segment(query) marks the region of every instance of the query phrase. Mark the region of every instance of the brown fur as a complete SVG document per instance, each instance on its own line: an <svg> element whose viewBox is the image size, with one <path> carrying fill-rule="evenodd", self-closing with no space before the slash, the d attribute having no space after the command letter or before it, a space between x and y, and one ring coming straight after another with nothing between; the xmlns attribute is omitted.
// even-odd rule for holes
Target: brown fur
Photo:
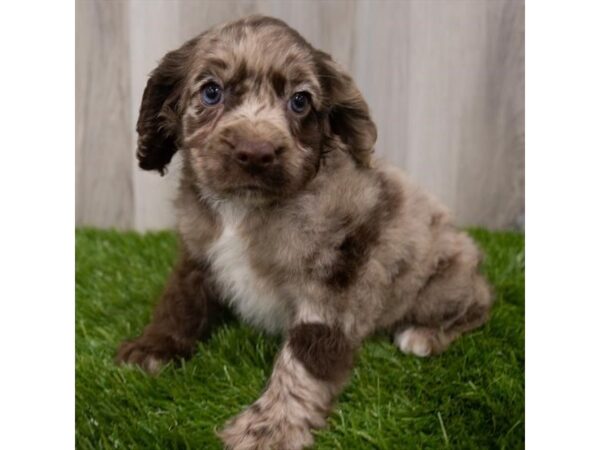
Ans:
<svg viewBox="0 0 600 450"><path fill-rule="evenodd" d="M160 301L151 324L138 339L122 345L117 360L137 364L153 372L165 360L193 355L196 341L208 331L222 307L230 306L247 323L287 336L264 393L254 404L227 424L220 434L227 448L302 448L313 443L311 430L325 425L327 415L350 373L352 355L364 339L378 329L389 329L401 350L423 356L441 352L461 334L486 322L492 302L489 288L479 272L481 256L471 238L456 229L444 207L413 184L398 169L388 168L372 158L377 133L366 103L351 78L327 54L315 49L282 21L257 15L213 28L166 55L150 77L142 101L138 126L138 156L141 168L163 172L176 151L181 152L183 163L177 206L178 229L182 242L182 257ZM208 82L220 85L222 95L214 105L206 104L201 93ZM307 107L294 110L290 101L298 91L310 99Z"/></svg>
<svg viewBox="0 0 600 450"><path fill-rule="evenodd" d="M189 358L193 353L200 338L207 335L211 327L224 309L218 301L205 263L194 261L184 252L172 274L157 306L151 323L145 328L143 334L133 341L127 341L122 344L117 355L117 360L135 363L148 370L153 372L163 363L175 358Z"/></svg>
<svg viewBox="0 0 600 450"><path fill-rule="evenodd" d="M291 331L289 338L289 343L292 353L315 378L331 381L343 379L352 367L353 351L350 344L341 329L336 326L332 327L317 323L302 323L295 326Z"/></svg>
<svg viewBox="0 0 600 450"><path fill-rule="evenodd" d="M344 238L338 249L339 253L333 264L330 272L325 279L325 283L336 289L346 289L357 277L357 273L367 260L371 249L375 247L380 236L382 227L400 211L401 203L401 190L388 185L386 179L382 178L379 181L381 188L378 199L369 215L367 220L353 228Z"/></svg>

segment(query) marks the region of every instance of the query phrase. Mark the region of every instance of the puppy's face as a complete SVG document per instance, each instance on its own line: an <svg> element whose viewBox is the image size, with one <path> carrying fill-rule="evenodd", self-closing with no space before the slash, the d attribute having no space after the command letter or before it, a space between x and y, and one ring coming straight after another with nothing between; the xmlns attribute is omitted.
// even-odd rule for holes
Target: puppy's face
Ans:
<svg viewBox="0 0 600 450"><path fill-rule="evenodd" d="M324 123L322 110L321 89L312 50L300 38L281 26L266 26L242 27L236 26L217 31L214 38L202 38L195 51L194 63L183 112L183 144L199 183L220 196L281 196L297 190L316 173L323 145Z"/></svg>
<svg viewBox="0 0 600 450"><path fill-rule="evenodd" d="M289 196L301 189L317 173L323 153L336 142L353 156L357 164L368 165L377 130L370 118L366 104L349 76L342 72L328 55L314 49L296 32L279 20L255 16L212 29L166 56L151 76L144 94L137 129L139 134L138 157L142 168L162 171L178 148L183 152L185 169L189 171L201 190L219 198L268 199Z"/></svg>

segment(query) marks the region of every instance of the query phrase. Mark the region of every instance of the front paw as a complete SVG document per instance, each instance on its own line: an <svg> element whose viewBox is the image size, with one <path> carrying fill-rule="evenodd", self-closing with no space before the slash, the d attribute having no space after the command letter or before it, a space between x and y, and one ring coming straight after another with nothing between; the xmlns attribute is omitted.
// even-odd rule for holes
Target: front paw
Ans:
<svg viewBox="0 0 600 450"><path fill-rule="evenodd" d="M291 423L284 411L275 407L265 410L256 403L228 422L218 434L228 450L300 450L313 445L313 439L310 429L306 423Z"/></svg>
<svg viewBox="0 0 600 450"><path fill-rule="evenodd" d="M162 366L175 356L169 337L164 338L141 336L136 339L123 342L118 350L116 358L117 363L124 364L132 364L137 365L149 373L154 374L158 372Z"/></svg>

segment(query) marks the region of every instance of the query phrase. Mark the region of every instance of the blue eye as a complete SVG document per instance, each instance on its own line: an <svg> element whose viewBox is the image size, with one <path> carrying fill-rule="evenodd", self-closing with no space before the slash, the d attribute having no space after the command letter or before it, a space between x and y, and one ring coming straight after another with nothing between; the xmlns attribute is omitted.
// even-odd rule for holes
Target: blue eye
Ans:
<svg viewBox="0 0 600 450"><path fill-rule="evenodd" d="M296 92L292 97L289 102L289 106L292 111L298 114L305 112L310 103L310 98L308 92Z"/></svg>
<svg viewBox="0 0 600 450"><path fill-rule="evenodd" d="M201 94L202 102L207 106L213 106L221 102L222 98L222 88L217 84L213 82L210 82L203 86L201 90Z"/></svg>

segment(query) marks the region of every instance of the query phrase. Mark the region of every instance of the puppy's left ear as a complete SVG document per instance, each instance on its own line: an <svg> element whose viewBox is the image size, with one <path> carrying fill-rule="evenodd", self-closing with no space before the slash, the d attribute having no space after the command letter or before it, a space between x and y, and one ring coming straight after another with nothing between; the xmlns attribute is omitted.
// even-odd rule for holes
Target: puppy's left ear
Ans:
<svg viewBox="0 0 600 450"><path fill-rule="evenodd" d="M158 66L151 73L143 94L136 130L138 134L137 158L141 168L147 170L157 170L163 175L166 167L177 150L180 121L180 101L184 86L185 77L188 72L190 57L196 45L197 38L184 44L180 49L169 52L165 55Z"/></svg>
<svg viewBox="0 0 600 450"><path fill-rule="evenodd" d="M316 61L321 82L329 109L329 124L332 133L338 135L347 146L349 151L358 164L369 168L377 136L377 129L371 118L367 104L351 77L333 61L329 55L320 51L316 51Z"/></svg>

